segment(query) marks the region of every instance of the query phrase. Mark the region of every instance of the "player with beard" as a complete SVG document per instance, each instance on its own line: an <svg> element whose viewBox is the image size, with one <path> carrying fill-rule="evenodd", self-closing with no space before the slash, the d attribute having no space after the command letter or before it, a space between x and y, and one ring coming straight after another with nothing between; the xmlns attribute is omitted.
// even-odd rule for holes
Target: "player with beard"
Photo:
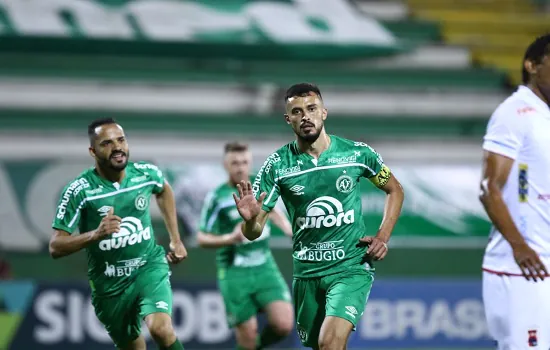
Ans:
<svg viewBox="0 0 550 350"><path fill-rule="evenodd" d="M525 349L529 348L550 349L550 280L547 268L550 264L550 63L550 34L538 37L527 49L522 64L523 84L495 110L489 122L483 144L484 158L480 198L493 224L483 260L483 296L488 326L491 335L498 343L498 349Z"/></svg>
<svg viewBox="0 0 550 350"><path fill-rule="evenodd" d="M293 315L289 290L271 253L269 245L271 226L268 222L259 238L253 241L246 240L241 231L242 220L236 208L232 195L237 193L236 184L250 179L250 170L252 163L252 156L246 144L235 142L225 145L224 166L228 174L228 180L214 189L207 195L201 214L199 231L197 238L199 245L206 248L217 248L216 259L218 283L225 305L228 325L235 329L238 350L255 350L265 348L280 341L292 331L293 323ZM275 209L270 214L270 220L288 236L292 236L292 230L287 218L279 210ZM268 324L258 337L258 325L256 315L262 311L267 315Z"/></svg>
<svg viewBox="0 0 550 350"><path fill-rule="evenodd" d="M250 241L258 238L277 199L281 197L289 213L293 227L293 255L294 265L293 298L298 333L303 344L314 349L333 350L345 349L349 335L356 325L363 313L374 278L373 261L382 260L388 252L387 243L400 213L404 197L402 187L378 154L367 144L327 134L324 125L328 115L320 91L314 84L301 83L290 87L285 95L286 109L285 119L296 135L296 140L284 146L269 156L260 170L253 184L243 181L238 187L239 194L233 196L244 223L242 232ZM361 199L359 181L363 176L387 194L383 219L376 236L365 236L366 230L362 217Z"/></svg>
<svg viewBox="0 0 550 350"><path fill-rule="evenodd" d="M118 349L146 350L145 338L141 335L141 320L145 321L152 337L160 349L181 350L183 346L176 337L172 324L172 293L169 279L170 271L168 263L178 263L187 257L187 252L180 238L177 224L174 194L159 168L150 163L129 161L129 148L124 131L112 118L95 120L87 127L90 144L89 153L95 160L95 166L86 170L66 186L62 193L52 225L54 232L49 245L50 253L53 258L59 258L85 249L88 257L88 275L92 292L92 302L98 319L102 322ZM170 251L167 255L163 248L157 244L153 232L149 210L150 198L153 194L156 199L170 236Z"/></svg>

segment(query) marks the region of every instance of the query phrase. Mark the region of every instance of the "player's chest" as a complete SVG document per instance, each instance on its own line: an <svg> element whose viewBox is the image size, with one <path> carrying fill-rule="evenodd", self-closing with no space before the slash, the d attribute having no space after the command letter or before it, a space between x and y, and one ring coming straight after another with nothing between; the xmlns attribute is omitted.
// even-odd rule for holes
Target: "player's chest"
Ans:
<svg viewBox="0 0 550 350"><path fill-rule="evenodd" d="M549 149L550 151L550 115L544 115L540 114L532 118L530 130L524 151L528 157L533 158L532 160L541 161L546 161L548 167L549 166L550 160Z"/></svg>
<svg viewBox="0 0 550 350"><path fill-rule="evenodd" d="M138 218L147 213L150 205L150 200L152 192L151 188L145 187L137 189L125 191L125 188L118 191L110 192L95 196L88 196L86 199L85 212L89 218L100 218L106 215L112 207L114 210L114 214L123 218L126 217L136 217Z"/></svg>
<svg viewBox="0 0 550 350"><path fill-rule="evenodd" d="M344 198L352 194L358 185L364 169L354 164L348 163L344 163L336 164L328 162L320 162L316 165L303 161L300 165L300 170L282 177L278 180L281 195L289 201L294 202L310 201L321 196L329 196L339 198Z"/></svg>

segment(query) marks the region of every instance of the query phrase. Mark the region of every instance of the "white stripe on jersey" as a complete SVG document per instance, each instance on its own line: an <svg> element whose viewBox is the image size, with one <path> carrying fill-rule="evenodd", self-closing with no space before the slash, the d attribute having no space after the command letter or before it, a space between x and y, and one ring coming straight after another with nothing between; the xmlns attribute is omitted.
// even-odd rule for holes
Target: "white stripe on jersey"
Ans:
<svg viewBox="0 0 550 350"><path fill-rule="evenodd" d="M123 193L143 187L150 185L155 185L159 187L163 187L163 185L155 181L151 181L143 183L130 187L118 190L104 194L84 198L78 206L74 216L70 222L68 227L71 228L75 223L80 211L83 207L85 203L94 200L108 197Z"/></svg>
<svg viewBox="0 0 550 350"><path fill-rule="evenodd" d="M360 163L347 163L345 164L339 164L335 165L321 166L293 173L276 178L275 177L275 181L277 181L284 178L291 177L295 176L314 171L322 170L345 167L356 166L362 167L370 171L373 176L377 174L368 166L364 164Z"/></svg>

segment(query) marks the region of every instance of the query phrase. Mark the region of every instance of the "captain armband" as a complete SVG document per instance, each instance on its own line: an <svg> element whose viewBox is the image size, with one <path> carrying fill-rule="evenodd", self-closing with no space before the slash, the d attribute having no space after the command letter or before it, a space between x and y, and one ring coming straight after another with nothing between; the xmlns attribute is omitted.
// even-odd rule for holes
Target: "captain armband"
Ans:
<svg viewBox="0 0 550 350"><path fill-rule="evenodd" d="M370 181L376 186L380 188L385 186L388 182L391 177L391 172L389 168L385 165L383 165L380 171L374 176L369 178Z"/></svg>

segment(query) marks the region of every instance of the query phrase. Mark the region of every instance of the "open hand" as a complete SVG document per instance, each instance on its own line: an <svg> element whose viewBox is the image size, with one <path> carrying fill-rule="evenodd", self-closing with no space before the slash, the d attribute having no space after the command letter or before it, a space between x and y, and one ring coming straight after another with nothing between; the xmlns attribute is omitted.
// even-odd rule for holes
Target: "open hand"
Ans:
<svg viewBox="0 0 550 350"><path fill-rule="evenodd" d="M241 183L237 185L239 195L233 194L233 197L237 206L237 209L242 218L246 221L250 221L260 214L262 207L263 202L266 196L265 192L261 193L259 199L256 199L254 195L252 190L252 186L250 181L241 181Z"/></svg>

